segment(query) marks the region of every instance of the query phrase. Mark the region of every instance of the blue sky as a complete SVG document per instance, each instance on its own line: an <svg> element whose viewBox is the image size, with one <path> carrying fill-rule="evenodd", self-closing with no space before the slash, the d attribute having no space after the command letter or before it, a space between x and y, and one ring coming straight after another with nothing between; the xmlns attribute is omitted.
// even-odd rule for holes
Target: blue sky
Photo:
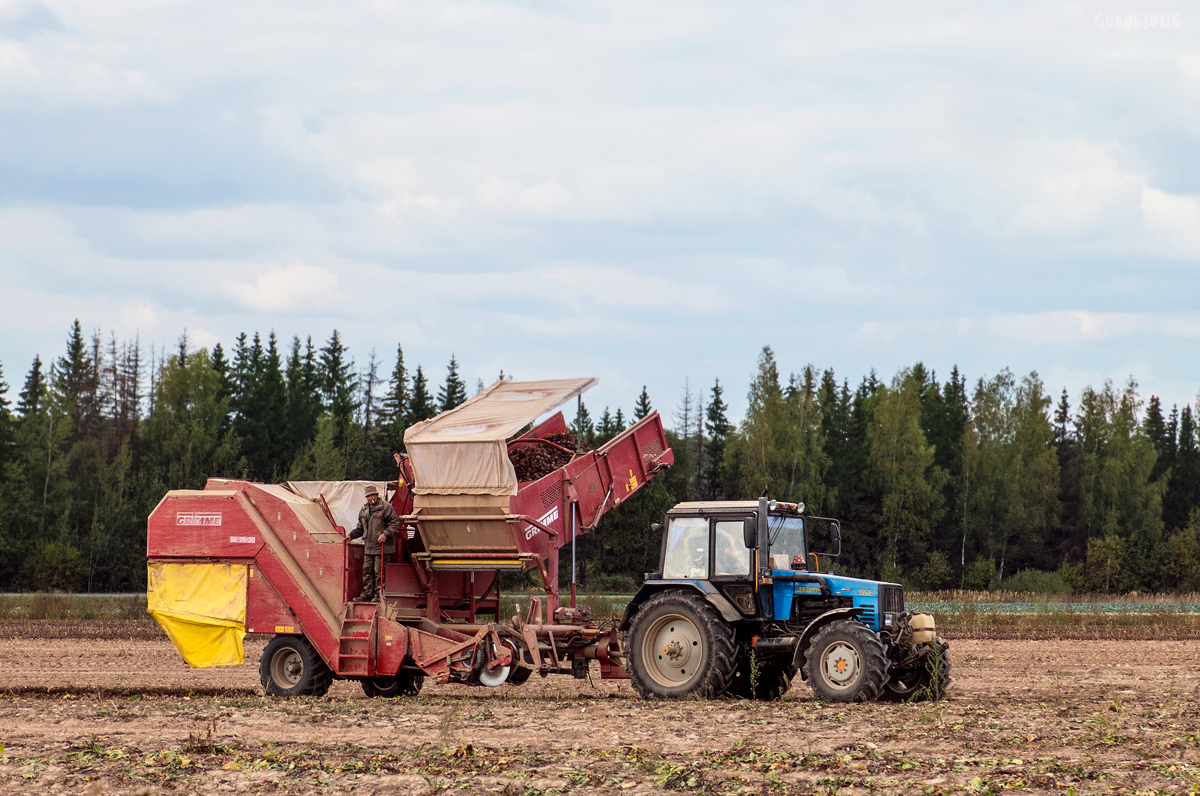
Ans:
<svg viewBox="0 0 1200 796"><path fill-rule="evenodd" d="M785 373L812 363L855 382L873 368L884 378L920 359L944 378L955 363L971 379L1038 370L1052 395L1131 377L1169 404L1195 402L1200 368L1200 15L1188 5L1062 2L961 4L609 2L281 3L0 0L0 362L14 395L34 355L58 356L70 323L170 348L184 329L196 345L229 344L240 331L325 338L337 327L361 366L374 348L387 371L397 343L438 382L453 351L469 384L504 371L520 378L598 376L588 406L629 408L644 383L660 410L720 378L738 415L761 346L773 346Z"/></svg>

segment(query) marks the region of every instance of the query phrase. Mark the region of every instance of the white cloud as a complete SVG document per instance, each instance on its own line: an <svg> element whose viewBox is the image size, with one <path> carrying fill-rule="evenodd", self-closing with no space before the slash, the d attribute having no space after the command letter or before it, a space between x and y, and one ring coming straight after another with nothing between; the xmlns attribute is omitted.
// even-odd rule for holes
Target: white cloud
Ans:
<svg viewBox="0 0 1200 796"><path fill-rule="evenodd" d="M864 343L883 343L890 344L895 342L904 331L904 327L901 323L890 322L868 321L860 325L855 335L855 339Z"/></svg>
<svg viewBox="0 0 1200 796"><path fill-rule="evenodd" d="M1149 335L1161 337L1191 339L1200 338L1200 314L1147 314L1080 311L1076 310L1033 313L1011 313L992 316L987 322L988 331L1002 338L1032 343L1075 344Z"/></svg>
<svg viewBox="0 0 1200 796"><path fill-rule="evenodd" d="M1200 197L1170 194L1144 185L1141 197L1141 207L1145 224L1159 247L1168 253L1190 259L1200 259Z"/></svg>
<svg viewBox="0 0 1200 796"><path fill-rule="evenodd" d="M295 263L285 266L271 266L251 283L226 279L222 284L225 290L237 303L252 309L268 311L296 310L308 306L326 307L338 299L339 280L337 275L325 267Z"/></svg>

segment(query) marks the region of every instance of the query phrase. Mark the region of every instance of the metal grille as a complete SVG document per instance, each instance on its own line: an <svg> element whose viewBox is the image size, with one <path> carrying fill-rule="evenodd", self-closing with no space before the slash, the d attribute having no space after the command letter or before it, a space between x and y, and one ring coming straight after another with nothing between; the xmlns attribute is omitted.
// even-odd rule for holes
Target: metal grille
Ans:
<svg viewBox="0 0 1200 796"><path fill-rule="evenodd" d="M664 452L665 449L660 439L656 436L651 439L642 447L641 452L644 460L652 460Z"/></svg>
<svg viewBox="0 0 1200 796"><path fill-rule="evenodd" d="M562 497L562 481L555 481L540 495L543 503L544 508L549 508L560 502Z"/></svg>
<svg viewBox="0 0 1200 796"><path fill-rule="evenodd" d="M898 614L904 610L904 591L902 586L893 584L881 584L879 589L880 607L881 614Z"/></svg>

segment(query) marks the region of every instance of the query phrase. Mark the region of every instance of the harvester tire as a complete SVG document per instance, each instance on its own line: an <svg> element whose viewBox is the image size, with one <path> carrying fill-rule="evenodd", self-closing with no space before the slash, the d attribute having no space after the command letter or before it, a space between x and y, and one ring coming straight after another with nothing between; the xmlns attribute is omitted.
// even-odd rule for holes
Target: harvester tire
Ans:
<svg viewBox="0 0 1200 796"><path fill-rule="evenodd" d="M333 677L332 673L305 637L296 635L279 635L270 641L264 649L260 662L260 681L268 696L322 696L329 690Z"/></svg>
<svg viewBox="0 0 1200 796"><path fill-rule="evenodd" d="M528 680L533 673L533 669L517 666L513 667L506 682L512 685L521 685L528 681Z"/></svg>
<svg viewBox="0 0 1200 796"><path fill-rule="evenodd" d="M632 685L639 695L646 699L696 696L704 698L715 697L726 690L733 676L737 657L733 630L712 605L698 595L679 591L665 591L655 595L645 602L632 619L627 636L628 664Z"/></svg>
<svg viewBox="0 0 1200 796"><path fill-rule="evenodd" d="M790 690L791 684L798 671L789 661L758 663L757 677L752 676L752 663L749 656L743 656L739 661L737 670L725 693L733 698L764 701L775 701L780 699Z"/></svg>
<svg viewBox="0 0 1200 796"><path fill-rule="evenodd" d="M918 667L906 670L892 670L890 679L879 696L880 701L901 702L936 701L944 697L951 680L950 673L952 666L948 651L948 645L941 637L937 637L934 644L934 649L924 657Z"/></svg>
<svg viewBox="0 0 1200 796"><path fill-rule="evenodd" d="M888 664L883 645L875 633L861 623L851 620L840 620L821 627L810 640L804 666L805 676L818 700L829 702L871 702L879 696L888 680Z"/></svg>
<svg viewBox="0 0 1200 796"><path fill-rule="evenodd" d="M369 697L390 698L406 696L416 696L420 691L424 682L424 676L422 672L401 669L395 676L379 676L363 679L361 683L365 695Z"/></svg>

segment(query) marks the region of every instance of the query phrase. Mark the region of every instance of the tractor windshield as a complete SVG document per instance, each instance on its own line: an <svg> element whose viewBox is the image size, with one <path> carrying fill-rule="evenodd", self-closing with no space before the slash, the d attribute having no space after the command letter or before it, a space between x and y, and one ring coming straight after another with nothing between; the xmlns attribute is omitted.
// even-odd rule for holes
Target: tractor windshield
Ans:
<svg viewBox="0 0 1200 796"><path fill-rule="evenodd" d="M671 520L667 531L663 572L663 578L708 578L709 522L707 518L699 517L676 517Z"/></svg>
<svg viewBox="0 0 1200 796"><path fill-rule="evenodd" d="M769 516L770 560L771 568L777 570L806 569L806 558L804 520L800 517L789 517Z"/></svg>

